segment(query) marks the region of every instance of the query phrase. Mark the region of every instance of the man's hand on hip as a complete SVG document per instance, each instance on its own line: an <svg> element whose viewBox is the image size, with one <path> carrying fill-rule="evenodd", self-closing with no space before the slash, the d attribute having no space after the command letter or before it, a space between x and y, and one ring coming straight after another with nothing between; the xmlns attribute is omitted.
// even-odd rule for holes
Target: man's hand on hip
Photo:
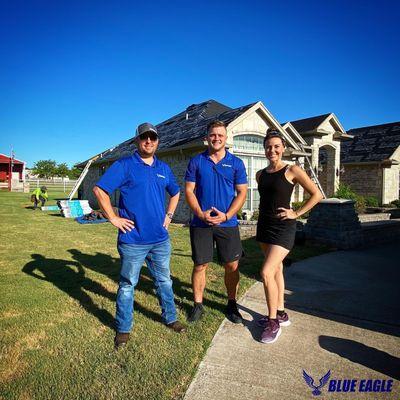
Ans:
<svg viewBox="0 0 400 400"><path fill-rule="evenodd" d="M117 216L110 219L109 218L110 223L119 229L124 233L126 233L126 231L130 231L135 228L134 223L134 222L128 219L122 218Z"/></svg>
<svg viewBox="0 0 400 400"><path fill-rule="evenodd" d="M167 230L168 230L169 226L170 222L171 224L171 219L167 214L164 219L163 227Z"/></svg>

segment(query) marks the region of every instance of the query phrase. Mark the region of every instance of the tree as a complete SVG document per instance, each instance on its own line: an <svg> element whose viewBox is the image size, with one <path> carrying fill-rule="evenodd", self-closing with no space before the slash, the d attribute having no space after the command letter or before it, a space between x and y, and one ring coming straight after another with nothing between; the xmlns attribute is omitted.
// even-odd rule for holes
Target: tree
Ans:
<svg viewBox="0 0 400 400"><path fill-rule="evenodd" d="M57 176L62 177L66 177L68 176L70 171L68 166L66 163L62 163L57 165L56 170L55 172Z"/></svg>
<svg viewBox="0 0 400 400"><path fill-rule="evenodd" d="M40 178L48 179L52 177L56 174L57 166L56 161L52 160L38 160L34 165L32 170L33 174L38 176Z"/></svg>
<svg viewBox="0 0 400 400"><path fill-rule="evenodd" d="M74 167L72 167L69 172L68 175L70 179L78 179L81 174L81 169Z"/></svg>

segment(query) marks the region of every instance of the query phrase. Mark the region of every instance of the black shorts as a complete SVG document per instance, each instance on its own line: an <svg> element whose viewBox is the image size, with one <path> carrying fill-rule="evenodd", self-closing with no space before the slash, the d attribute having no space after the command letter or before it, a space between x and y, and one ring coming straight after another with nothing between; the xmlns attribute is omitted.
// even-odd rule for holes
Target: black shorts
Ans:
<svg viewBox="0 0 400 400"><path fill-rule="evenodd" d="M238 260L242 257L243 250L238 226L234 227L223 227L214 226L210 227L190 227L190 234L192 253L192 258L195 265L205 264L211 262L213 258L214 241L216 243L218 258L221 263L226 263Z"/></svg>
<svg viewBox="0 0 400 400"><path fill-rule="evenodd" d="M280 220L275 218L271 218L265 217L260 216L258 221L257 226L256 240L263 243L281 246L290 251L293 247L295 239L296 231L296 220Z"/></svg>

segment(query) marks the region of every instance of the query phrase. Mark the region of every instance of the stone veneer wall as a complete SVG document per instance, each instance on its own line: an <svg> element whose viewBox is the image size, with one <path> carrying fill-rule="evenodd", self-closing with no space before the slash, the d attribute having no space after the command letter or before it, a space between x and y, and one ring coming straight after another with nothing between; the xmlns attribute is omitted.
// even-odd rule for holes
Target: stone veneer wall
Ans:
<svg viewBox="0 0 400 400"><path fill-rule="evenodd" d="M81 194L81 198L89 201L89 205L94 209L98 209L99 207L97 200L93 193L93 188L98 180L100 179L102 169L101 166L103 164L95 164L90 167L88 172L84 180L81 185L80 190ZM112 205L117 206L118 205L119 193L117 190L111 197ZM107 168L113 163L107 163L105 168Z"/></svg>
<svg viewBox="0 0 400 400"><path fill-rule="evenodd" d="M81 195L82 199L88 200L89 204L92 208L97 209L98 205L97 201L92 191L95 184L98 180L100 176L100 170L98 165L92 165L89 170L82 183L80 188L81 190Z"/></svg>
<svg viewBox="0 0 400 400"><path fill-rule="evenodd" d="M174 215L173 221L180 223L187 223L190 219L191 215L191 211L185 199L185 182L184 180L185 174L190 158L199 153L201 150L196 151L180 152L171 153L167 155L159 155L159 158L170 166L177 180L177 182L180 187L180 197L179 202Z"/></svg>
<svg viewBox="0 0 400 400"><path fill-rule="evenodd" d="M318 172L318 179L322 188L327 196L329 197L329 195L327 193L327 172L326 163L322 172Z"/></svg>
<svg viewBox="0 0 400 400"><path fill-rule="evenodd" d="M382 168L377 165L354 165L344 164L344 171L340 177L340 181L348 185L358 194L364 196L373 196L378 198L380 203L382 200Z"/></svg>

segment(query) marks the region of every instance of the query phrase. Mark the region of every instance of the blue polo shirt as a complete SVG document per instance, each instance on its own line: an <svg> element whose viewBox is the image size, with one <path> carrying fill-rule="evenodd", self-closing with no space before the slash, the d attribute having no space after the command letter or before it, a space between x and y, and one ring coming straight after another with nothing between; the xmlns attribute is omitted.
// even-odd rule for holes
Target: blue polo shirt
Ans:
<svg viewBox="0 0 400 400"><path fill-rule="evenodd" d="M113 193L116 189L120 189L119 208L119 216L132 220L135 224L135 228L124 233L119 229L118 243L139 244L151 244L161 242L168 239L168 232L163 226L165 215L165 191L171 196L176 195L180 189L169 166L155 157L152 166L147 165L136 151L133 155L120 159L113 163L96 184L99 187L109 194Z"/></svg>
<svg viewBox="0 0 400 400"><path fill-rule="evenodd" d="M245 167L242 160L227 151L225 157L216 164L209 156L208 149L206 151L195 156L189 162L185 176L185 181L195 183L195 194L201 208L204 211L214 207L223 212L226 213L230 207L235 197L235 186L241 184L247 184L247 177ZM233 227L238 225L236 214L229 220L220 224L221 227ZM194 216L191 222L191 226L200 227L207 227L209 226L196 216Z"/></svg>

